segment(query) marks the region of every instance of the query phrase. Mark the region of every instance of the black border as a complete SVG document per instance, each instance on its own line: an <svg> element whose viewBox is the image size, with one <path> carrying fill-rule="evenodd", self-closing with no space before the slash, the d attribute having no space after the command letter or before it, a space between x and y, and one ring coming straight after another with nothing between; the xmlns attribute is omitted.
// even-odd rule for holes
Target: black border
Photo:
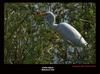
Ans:
<svg viewBox="0 0 100 74"><path fill-rule="evenodd" d="M0 11L1 11L1 14L0 14L0 64L3 64L3 59L4 59L4 51L3 48L4 48L4 7L3 7L3 3L0 3ZM2 10L2 11L1 11Z"/></svg>
<svg viewBox="0 0 100 74"><path fill-rule="evenodd" d="M96 0L1 0L1 2L96 2Z"/></svg>
<svg viewBox="0 0 100 74"><path fill-rule="evenodd" d="M54 65L54 64L49 65L51 64L44 64L46 65L42 64L35 64L33 65L29 64L31 65L26 64L28 65L22 64L24 65L20 64L17 65L13 64L15 65L6 64L4 68L3 69L8 71L12 70L10 71L21 71L30 72L37 71L46 72L50 72L59 71L60 72L65 71L69 72L74 71L84 71L82 72L87 71L91 71L89 72L94 71L96 70L96 66L94 64L90 65L86 65L88 64L84 65L83 64L81 65L78 64L72 65L58 64ZM54 71L44 71L40 70L43 68L41 67L53 67L54 69ZM74 67L73 68L73 66L74 66ZM76 66L76 67L75 68L75 66ZM83 66L83 67L82 68L82 66Z"/></svg>
<svg viewBox="0 0 100 74"><path fill-rule="evenodd" d="M26 0L18 0L20 1L14 0L10 1L4 0L5 1L1 1L0 4L0 11L2 11L2 13L0 13L0 24L1 22L0 27L1 25L0 30L0 65L1 67L0 68L4 70L11 71L20 71L24 72L22 71L30 72L37 71L41 71L42 67L54 67L54 70L57 71L68 71L66 72L71 71L69 72L77 70L78 71L95 71L96 69L96 64L89 64L91 65L87 64L82 64L78 65L80 64L71 65L59 64L60 65L56 64L57 65L51 64L33 64L35 65L29 64L25 64L21 65L23 64L16 65L4 64L4 60L3 62L4 58L4 3L13 2L11 3L16 2L54 2L56 1L47 0L43 1L45 0L33 0L35 1L30 0L24 1ZM58 0L58 2L95 2L96 4L95 0L80 0L82 1L78 0L77 1L75 0L68 0L64 1Z"/></svg>

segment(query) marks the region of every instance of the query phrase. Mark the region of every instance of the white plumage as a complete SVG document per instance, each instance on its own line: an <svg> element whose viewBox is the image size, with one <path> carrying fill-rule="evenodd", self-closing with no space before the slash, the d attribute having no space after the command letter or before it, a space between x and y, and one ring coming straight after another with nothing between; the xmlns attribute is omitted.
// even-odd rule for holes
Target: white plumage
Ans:
<svg viewBox="0 0 100 74"><path fill-rule="evenodd" d="M58 24L55 30L60 33L60 34L63 38L65 41L69 41L74 44L78 46L86 46L87 44L87 43L78 31L73 27L67 23L63 22L65 23L62 23Z"/></svg>
<svg viewBox="0 0 100 74"><path fill-rule="evenodd" d="M49 26L61 35L64 40L64 41L68 41L74 44L74 45L81 46L82 47L87 45L87 43L78 31L72 26L67 23L64 22L59 24L55 24L55 17L53 13L49 11L48 12L42 13L40 13L40 14L45 16L45 20Z"/></svg>

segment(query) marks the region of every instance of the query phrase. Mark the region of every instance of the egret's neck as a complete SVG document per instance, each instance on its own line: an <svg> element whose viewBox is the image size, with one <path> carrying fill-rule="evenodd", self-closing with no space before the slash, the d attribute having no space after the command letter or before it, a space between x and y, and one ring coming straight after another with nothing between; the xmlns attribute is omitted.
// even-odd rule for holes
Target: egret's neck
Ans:
<svg viewBox="0 0 100 74"><path fill-rule="evenodd" d="M51 18L53 19L49 19L47 22L50 27L52 27L55 23L55 18Z"/></svg>
<svg viewBox="0 0 100 74"><path fill-rule="evenodd" d="M55 29L57 26L57 24L55 24L55 20L51 22L48 22L49 27L53 29Z"/></svg>
<svg viewBox="0 0 100 74"><path fill-rule="evenodd" d="M46 23L50 26L48 27L54 28L55 21L55 17L53 13L49 12L48 12L45 17L45 19Z"/></svg>
<svg viewBox="0 0 100 74"><path fill-rule="evenodd" d="M55 18L54 20L50 20L47 22L49 26L53 26L51 25L55 24Z"/></svg>

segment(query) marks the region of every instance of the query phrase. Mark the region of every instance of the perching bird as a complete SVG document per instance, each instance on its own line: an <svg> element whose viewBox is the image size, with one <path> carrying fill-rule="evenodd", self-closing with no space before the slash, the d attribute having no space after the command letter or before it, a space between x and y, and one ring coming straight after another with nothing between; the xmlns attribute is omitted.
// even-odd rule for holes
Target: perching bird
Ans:
<svg viewBox="0 0 100 74"><path fill-rule="evenodd" d="M69 24L65 22L59 23L61 24L56 24L55 21L55 16L52 12L48 11L49 12L38 12L38 15L44 16L45 18L45 20L49 26L61 35L65 42L66 41L73 43L72 44L82 47L86 46L88 44L81 35L74 27Z"/></svg>

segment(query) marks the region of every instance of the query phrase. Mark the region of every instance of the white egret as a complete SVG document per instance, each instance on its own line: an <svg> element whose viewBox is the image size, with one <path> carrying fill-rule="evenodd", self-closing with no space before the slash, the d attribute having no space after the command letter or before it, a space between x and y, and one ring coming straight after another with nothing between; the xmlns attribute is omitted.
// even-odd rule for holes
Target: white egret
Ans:
<svg viewBox="0 0 100 74"><path fill-rule="evenodd" d="M45 17L45 20L46 22L49 25L49 27L51 27L51 28L60 34L65 42L69 42L80 47L85 47L88 44L82 36L74 27L67 23L66 22L62 22L62 23L58 24L55 23L55 19L56 19L54 14L51 12L50 11L47 11L47 12L38 12L38 15L43 16ZM77 57L78 59L77 60L78 60L78 63L80 63L80 54L79 54L79 51L80 49L79 50L78 49L76 50L78 54L78 57ZM67 56L69 56L67 55ZM68 57L67 58L68 59ZM66 51L67 52L67 51ZM66 53L67 54L67 53Z"/></svg>
<svg viewBox="0 0 100 74"><path fill-rule="evenodd" d="M69 24L65 22L59 23L61 24L56 24L55 21L55 16L52 12L48 11L46 12L38 12L38 16L39 15L45 16L45 20L49 26L61 35L65 42L66 41L73 43L72 44L82 47L86 46L88 44L84 39L80 33L72 26Z"/></svg>

